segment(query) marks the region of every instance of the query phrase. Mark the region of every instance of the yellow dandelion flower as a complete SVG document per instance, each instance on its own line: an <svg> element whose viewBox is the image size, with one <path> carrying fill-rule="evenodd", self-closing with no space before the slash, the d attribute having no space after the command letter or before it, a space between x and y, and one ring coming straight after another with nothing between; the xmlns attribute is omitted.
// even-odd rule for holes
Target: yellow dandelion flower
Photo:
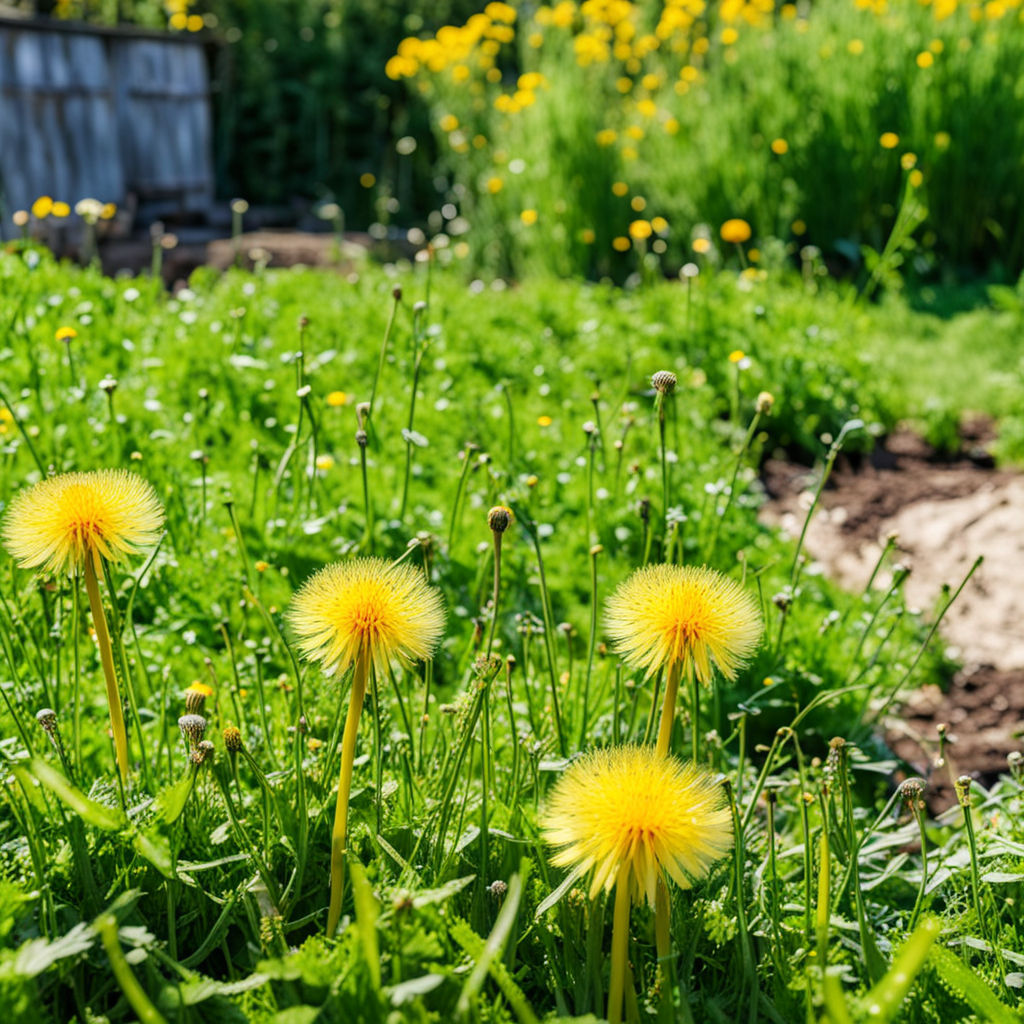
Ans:
<svg viewBox="0 0 1024 1024"><path fill-rule="evenodd" d="M645 747L628 746L595 751L586 755L569 767L552 791L541 820L542 834L547 842L560 848L551 858L555 866L572 867L575 875L591 872L590 897L615 886L615 893L607 1019L616 1023L621 1020L628 942L630 899L644 897L655 907L659 954L663 955L661 934L668 936L669 922L666 875L685 889L708 873L713 863L723 857L732 846L732 819L721 788L707 772Z"/></svg>
<svg viewBox="0 0 1024 1024"><path fill-rule="evenodd" d="M707 567L651 565L637 571L622 583L606 604L606 625L618 653L634 668L644 668L648 677L660 668L677 662L694 671L699 682L711 684L713 663L725 678L732 680L758 644L763 629L757 603L738 583Z"/></svg>
<svg viewBox="0 0 1024 1024"><path fill-rule="evenodd" d="M730 352L728 356L729 363L737 364L743 361L746 357L745 353L741 350L737 349Z"/></svg>
<svg viewBox="0 0 1024 1024"><path fill-rule="evenodd" d="M51 213L53 217L60 219L66 218L70 216L71 210L69 203L58 201L52 204Z"/></svg>
<svg viewBox="0 0 1024 1024"><path fill-rule="evenodd" d="M186 692L192 692L197 693L206 698L211 697L214 691L212 687L197 680L191 683L186 689Z"/></svg>
<svg viewBox="0 0 1024 1024"><path fill-rule="evenodd" d="M38 219L42 219L48 216L53 210L53 201L51 197L43 195L37 198L31 205L31 212L33 216Z"/></svg>
<svg viewBox="0 0 1024 1024"><path fill-rule="evenodd" d="M630 239L625 236L618 236L612 239L612 246L615 251L620 252L627 252L631 246Z"/></svg>
<svg viewBox="0 0 1024 1024"><path fill-rule="evenodd" d="M417 569L403 564L393 566L385 560L369 558L328 565L307 580L293 598L289 618L304 657L321 663L328 672L342 672L362 656L382 671L393 660L408 662L430 657L444 629L445 616L439 593Z"/></svg>
<svg viewBox="0 0 1024 1024"><path fill-rule="evenodd" d="M62 326L55 331L55 340L60 341L69 342L77 337L77 331L73 327L67 326Z"/></svg>
<svg viewBox="0 0 1024 1024"><path fill-rule="evenodd" d="M538 214L536 210L531 208L532 209L524 209L520 214L520 219L523 224L527 226L531 226L537 223L538 218Z"/></svg>
<svg viewBox="0 0 1024 1024"><path fill-rule="evenodd" d="M728 243L741 244L749 240L752 233L749 223L742 219L738 218L731 218L723 223L720 229L720 234L723 240Z"/></svg>
<svg viewBox="0 0 1024 1024"><path fill-rule="evenodd" d="M504 182L502 178L498 176L493 176L489 178L488 177L486 185L488 192L493 195L498 193L504 188Z"/></svg>
<svg viewBox="0 0 1024 1024"><path fill-rule="evenodd" d="M346 405L349 400L349 396L343 391L337 390L329 393L326 397L327 404L332 407L340 407Z"/></svg>
<svg viewBox="0 0 1024 1024"><path fill-rule="evenodd" d="M443 633L445 617L439 593L419 570L406 564L392 564L382 559L370 558L326 566L307 580L293 598L288 615L304 658L320 662L328 672L341 672L354 665L342 743L341 766L331 844L330 883L327 934L332 937L340 919L343 894L348 810L359 724L371 664L380 672L392 660L410 661L430 658Z"/></svg>
<svg viewBox="0 0 1024 1024"><path fill-rule="evenodd" d="M785 139L780 137L775 139L771 142L770 146L772 153L780 156L788 153L789 147L788 141Z"/></svg>
<svg viewBox="0 0 1024 1024"><path fill-rule="evenodd" d="M553 422L552 418L548 415L542 415L537 417L537 421L538 425L544 428L549 427Z"/></svg>
<svg viewBox="0 0 1024 1024"><path fill-rule="evenodd" d="M704 877L713 863L725 855L732 846L731 814L724 804L724 794L709 773L672 757L659 756L650 746L628 746L591 751L572 764L560 778L546 804L542 819L544 840L561 849L550 858L554 865L592 872L588 896L593 900L602 889L609 892L624 869L633 898L646 898L653 907L658 879L666 874L683 889Z"/></svg>
<svg viewBox="0 0 1024 1024"><path fill-rule="evenodd" d="M710 239L703 237L699 237L694 239L691 246L694 252L698 254L706 254L711 250L712 246Z"/></svg>
<svg viewBox="0 0 1024 1024"><path fill-rule="evenodd" d="M325 472L333 468L335 464L334 458L328 454L323 454L316 457L315 464L316 469Z"/></svg>
<svg viewBox="0 0 1024 1024"><path fill-rule="evenodd" d="M890 150L895 148L899 143L899 134L890 131L882 133L879 139L879 143L882 148Z"/></svg>
<svg viewBox="0 0 1024 1024"><path fill-rule="evenodd" d="M617 181L612 184L611 189L614 195L621 197L625 196L628 192L628 186L625 182Z"/></svg>
<svg viewBox="0 0 1024 1024"><path fill-rule="evenodd" d="M41 568L45 571L70 573L84 569L87 561L98 574L102 559L115 563L157 542L163 521L163 509L151 485L140 477L125 470L98 470L51 477L17 493L11 503L3 524L3 543L22 568Z"/></svg>
<svg viewBox="0 0 1024 1024"><path fill-rule="evenodd" d="M365 172L360 175L359 182L362 187L368 189L372 188L376 182L376 176L371 172Z"/></svg>

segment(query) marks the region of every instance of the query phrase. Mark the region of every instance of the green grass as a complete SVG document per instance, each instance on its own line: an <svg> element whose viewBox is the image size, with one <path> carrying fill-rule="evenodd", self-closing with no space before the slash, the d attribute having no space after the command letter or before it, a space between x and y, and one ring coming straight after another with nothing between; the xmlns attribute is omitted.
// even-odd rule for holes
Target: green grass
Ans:
<svg viewBox="0 0 1024 1024"><path fill-rule="evenodd" d="M867 721L903 680L941 679L949 666L923 646L928 632L893 593L843 594L756 520L758 458L780 447L821 464L848 421L847 444L862 448L915 410L922 382L879 372L881 358L933 375L934 350L961 354L966 364L940 393L951 409L973 375L985 381L994 357L981 347L1020 313L976 312L941 320L897 303L863 308L844 291L782 278L711 276L634 291L542 280L515 287L469 287L453 272L361 267L348 278L308 271L200 273L173 299L147 279L115 281L13 251L0 256L0 387L13 415L3 420L0 502L48 471L129 466L152 482L167 507L167 534L151 558L115 574L114 637L126 692L133 771L121 809L99 660L68 579L40 578L0 561L0 685L4 694L0 825L0 1005L12 1020L324 1021L529 1020L604 1013L611 908L573 888L538 916L538 907L564 881L539 842L538 815L566 754L651 735L660 683L625 670L605 646L600 609L611 590L646 558L712 564L759 596L767 640L734 685L717 684L702 709L707 762L729 779L743 829L736 853L690 892L672 892L673 999L700 1020L1005 1020L1019 1003L1020 777L1005 776L988 794L974 789L977 871L960 814L926 821L928 883L919 929L908 939L921 879L917 821L890 799L894 765ZM367 552L421 563L445 597L449 629L432 667L397 668L370 698L361 726L350 822L351 867L339 938L325 939L330 830L347 685L298 663L283 615L294 588L321 564ZM496 652L516 657L510 676L474 667L493 615L488 508L502 501L518 516L505 537ZM633 909L630 956L639 1018L656 1020L660 987L650 912ZM212 762L190 766L176 726L190 681L207 682ZM354 405L370 398L396 283L403 289L371 417L366 466L372 522L366 520ZM671 498L667 529L650 374L664 368L680 377L667 420ZM42 706L56 710L66 766L33 717ZM760 390L773 391L776 405L745 442ZM238 725L249 755L230 759L220 731ZM483 818L483 719L491 733L490 784ZM672 749L690 750L689 718L680 714ZM69 359L56 328L76 328Z"/></svg>

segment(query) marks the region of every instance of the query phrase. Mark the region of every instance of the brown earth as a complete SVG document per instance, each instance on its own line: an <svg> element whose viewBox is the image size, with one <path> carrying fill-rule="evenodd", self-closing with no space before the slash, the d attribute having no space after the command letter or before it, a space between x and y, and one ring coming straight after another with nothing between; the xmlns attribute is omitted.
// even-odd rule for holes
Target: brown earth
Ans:
<svg viewBox="0 0 1024 1024"><path fill-rule="evenodd" d="M957 587L979 555L985 558L944 619L939 631L948 653L962 664L947 693L932 685L911 692L886 725L886 739L892 749L916 771L932 780L947 795L952 777L965 772L988 784L1006 767L1006 754L1024 746L1024 477L994 468L985 446L991 428L981 420L966 431L963 456L941 460L921 439L908 432L896 433L860 464L839 461L806 536L805 551L833 577L854 591L864 588L888 535L897 534L894 558L912 569L904 587L908 605L932 612L944 583ZM818 479L807 468L769 459L762 474L769 499L762 517L798 537ZM938 764L940 722L948 727L944 764ZM875 586L886 586L892 577L881 573Z"/></svg>

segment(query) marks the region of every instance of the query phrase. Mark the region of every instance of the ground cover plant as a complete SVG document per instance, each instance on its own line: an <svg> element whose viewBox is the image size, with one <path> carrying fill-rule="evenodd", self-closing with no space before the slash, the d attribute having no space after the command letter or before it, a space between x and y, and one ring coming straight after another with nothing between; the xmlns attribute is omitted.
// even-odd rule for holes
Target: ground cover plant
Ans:
<svg viewBox="0 0 1024 1024"><path fill-rule="evenodd" d="M540 279L514 287L470 283L436 254L407 268L354 267L349 277L305 271L199 272L173 297L148 278L115 280L55 263L44 250L15 244L0 259L0 479L3 810L0 816L0 1002L13 1020L519 1020L584 1017L636 1020L1013 1020L1020 1007L1021 776L1018 760L990 790L961 779L958 805L936 818L925 809L925 780L903 781L871 725L903 688L947 670L932 631L961 581L953 580L924 621L906 612L890 547L881 548L875 586L846 595L756 519L758 458L778 448L827 468L914 411L916 386L875 373L877 353L910 353L926 334L986 367L981 338L1010 334L1019 312L1003 293L1004 311L944 321L892 301L875 309L811 277L710 272L634 290ZM661 607L674 623L693 622L666 648ZM123 500L96 475L117 472Z"/></svg>

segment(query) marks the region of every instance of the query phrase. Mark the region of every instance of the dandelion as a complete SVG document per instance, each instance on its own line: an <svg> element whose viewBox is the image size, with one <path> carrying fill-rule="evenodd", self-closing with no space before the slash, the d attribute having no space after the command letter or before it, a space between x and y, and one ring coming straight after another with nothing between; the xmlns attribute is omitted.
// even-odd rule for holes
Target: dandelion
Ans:
<svg viewBox="0 0 1024 1024"><path fill-rule="evenodd" d="M52 212L54 204L51 197L45 195L37 198L32 204L30 209L33 217L37 219L44 219Z"/></svg>
<svg viewBox="0 0 1024 1024"><path fill-rule="evenodd" d="M632 239L639 241L645 240L650 237L653 232L651 223L645 219L638 219L631 222L629 226L629 234Z"/></svg>
<svg viewBox="0 0 1024 1024"><path fill-rule="evenodd" d="M657 749L667 755L680 677L684 671L692 681L694 761L698 761L698 684L711 685L714 668L731 681L755 649L761 637L762 622L756 601L736 582L709 568L663 564L643 567L621 584L606 604L606 623L617 651L631 667L646 670L646 679L662 668L669 670Z"/></svg>
<svg viewBox="0 0 1024 1024"><path fill-rule="evenodd" d="M881 134L879 141L880 146L884 149L890 150L895 148L899 143L899 135L894 132L888 131Z"/></svg>
<svg viewBox="0 0 1024 1024"><path fill-rule="evenodd" d="M429 660L443 632L445 617L439 594L416 568L373 558L329 565L309 578L293 598L289 618L304 658L320 663L328 674L339 675L354 666L352 688L343 735L341 769L332 839L330 900L327 933L332 936L340 918L343 892L348 806L359 721L371 666L381 673L391 661Z"/></svg>
<svg viewBox="0 0 1024 1024"><path fill-rule="evenodd" d="M337 390L329 393L326 397L326 401L329 407L335 408L345 406L349 401L349 395L343 391Z"/></svg>
<svg viewBox="0 0 1024 1024"><path fill-rule="evenodd" d="M611 972L607 1018L613 1024L621 1020L630 901L644 899L653 906L668 877L685 889L707 875L712 864L726 854L732 845L731 813L724 805L723 792L707 772L646 747L626 746L595 751L583 756L566 771L553 790L543 814L542 829L545 840L560 849L550 858L555 866L573 868L576 874L591 873L589 892L590 899L615 887Z"/></svg>
<svg viewBox="0 0 1024 1024"><path fill-rule="evenodd" d="M751 238L752 232L749 223L742 219L738 218L733 218L725 221L721 226L720 234L724 242L740 245L747 241Z"/></svg>
<svg viewBox="0 0 1024 1024"><path fill-rule="evenodd" d="M531 208L532 209L524 209L520 214L520 219L523 224L527 226L531 226L537 223L538 218L538 214L536 210Z"/></svg>
<svg viewBox="0 0 1024 1024"><path fill-rule="evenodd" d="M70 216L71 210L70 206L68 203L61 201L53 202L50 212L53 217L59 219L64 219Z"/></svg>
<svg viewBox="0 0 1024 1024"><path fill-rule="evenodd" d="M125 470L100 470L89 472L63 474L48 478L15 494L4 520L2 531L3 543L20 567L83 576L90 605L107 688L112 731L122 780L128 776L127 738L108 627L98 584L104 563L117 564L158 541L163 521L163 509L150 483Z"/></svg>
<svg viewBox="0 0 1024 1024"><path fill-rule="evenodd" d="M775 139L771 142L770 146L772 153L778 156L785 155L789 150L789 145L786 139L780 137Z"/></svg>
<svg viewBox="0 0 1024 1024"><path fill-rule="evenodd" d="M699 237L694 239L691 245L693 251L699 255L704 255L711 251L712 245L710 239L703 237Z"/></svg>

